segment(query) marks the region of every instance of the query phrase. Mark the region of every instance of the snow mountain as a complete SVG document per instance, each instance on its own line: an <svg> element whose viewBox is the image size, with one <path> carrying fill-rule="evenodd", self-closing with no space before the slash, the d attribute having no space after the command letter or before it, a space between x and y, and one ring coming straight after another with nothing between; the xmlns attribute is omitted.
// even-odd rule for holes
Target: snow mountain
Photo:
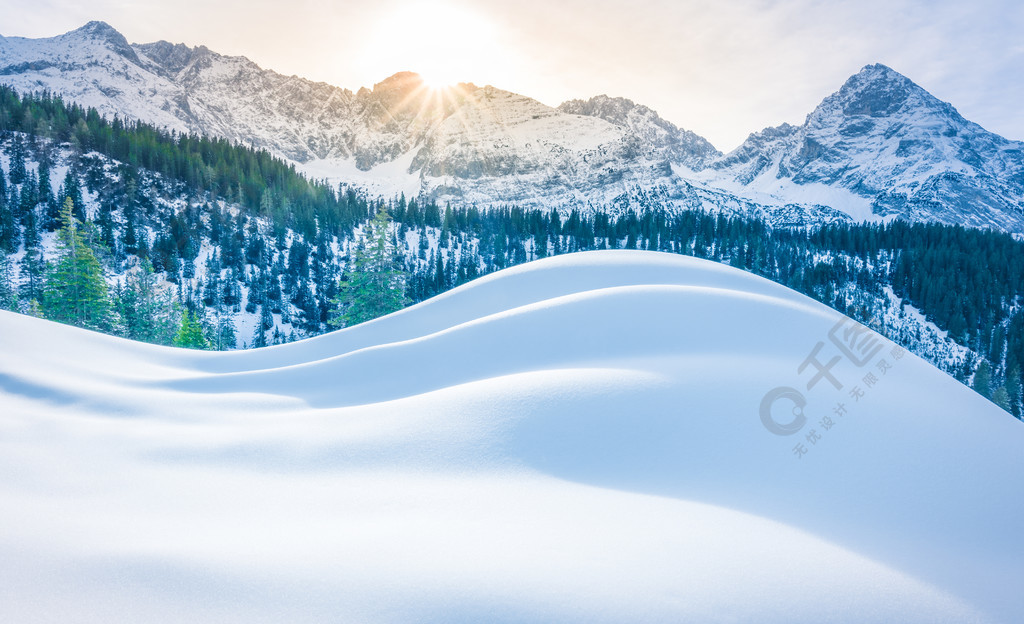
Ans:
<svg viewBox="0 0 1024 624"><path fill-rule="evenodd" d="M743 185L763 188L818 184L845 189L870 200L873 215L896 216L909 221L930 220L1017 231L1024 216L1024 143L1004 139L963 118L950 104L939 100L907 78L883 65L870 65L848 80L838 92L826 98L807 118L803 126L784 125L752 134L740 147L714 162L711 167Z"/></svg>
<svg viewBox="0 0 1024 624"><path fill-rule="evenodd" d="M622 98L601 96L550 107L528 97L493 87L464 84L441 90L428 89L418 75L404 71L356 92L263 69L244 57L223 56L206 48L167 43L132 44L104 22L91 22L80 29L49 39L0 38L0 81L23 91L48 90L109 115L121 115L179 131L212 135L263 148L292 161L308 175L362 189L373 195L423 196L441 202L486 207L513 203L526 207L618 212L654 205L671 208L699 208L760 216L777 225L806 225L842 220L878 220L896 217L1024 232L1024 158L1021 144L987 132L898 73L879 65L867 67L821 104L800 127L785 125L753 134L740 148L723 156L706 140L663 119L650 109Z"/></svg>
<svg viewBox="0 0 1024 624"><path fill-rule="evenodd" d="M620 250L559 256L501 271L385 318L297 343L241 352L216 353L153 347L0 310L0 584L3 621L162 622L482 622L1015 622L1020 620L1024 506L1024 425L942 372L825 306L767 280L717 263L674 255ZM828 379L805 369L809 354L827 365ZM620 331L622 318L644 318L628 332Z"/></svg>
<svg viewBox="0 0 1024 624"><path fill-rule="evenodd" d="M465 84L441 91L427 89L418 75L404 71L358 93L262 69L247 59L220 55L201 46L194 48L162 42L130 46L121 34L103 22L91 22L82 28L54 38L37 40L6 38L0 46L0 80L24 91L48 90L109 115L123 115L179 131L209 134L264 148L297 163L309 173L388 194L428 195L463 202L545 204L555 201L576 202L620 193L631 182L643 187L670 174L670 162L698 166L717 153L705 140L675 127L641 106L615 123L596 116L564 112L520 95L494 88Z"/></svg>

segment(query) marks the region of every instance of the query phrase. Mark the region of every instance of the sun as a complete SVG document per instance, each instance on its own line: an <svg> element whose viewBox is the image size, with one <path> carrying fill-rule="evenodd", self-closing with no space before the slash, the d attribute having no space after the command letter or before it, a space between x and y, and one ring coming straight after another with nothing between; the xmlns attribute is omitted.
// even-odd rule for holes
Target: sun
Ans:
<svg viewBox="0 0 1024 624"><path fill-rule="evenodd" d="M386 14L382 14L368 41L372 48L362 55L363 70L378 80L399 71L412 71L419 74L427 88L439 90L466 82L476 82L480 84L503 84L511 75L510 57L503 45L502 34L494 21L480 13L460 5L446 3L412 3L389 8Z"/></svg>
<svg viewBox="0 0 1024 624"><path fill-rule="evenodd" d="M438 67L416 68L414 67L412 71L416 72L422 80L425 88L432 91L442 91L450 88L461 82L467 82L466 78L458 75L458 70L447 69Z"/></svg>

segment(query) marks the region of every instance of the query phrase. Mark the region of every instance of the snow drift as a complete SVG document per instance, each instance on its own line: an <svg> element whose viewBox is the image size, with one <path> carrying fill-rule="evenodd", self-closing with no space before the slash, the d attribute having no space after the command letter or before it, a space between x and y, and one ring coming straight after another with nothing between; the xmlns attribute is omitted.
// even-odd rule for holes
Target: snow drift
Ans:
<svg viewBox="0 0 1024 624"><path fill-rule="evenodd" d="M14 622L412 622L623 622L1020 621L1024 606L1018 585L1024 571L1024 431L1020 423L938 370L800 294L737 270L691 257L614 250L562 256L502 271L386 318L302 342L247 352L192 352L145 345L0 312L0 620Z"/></svg>

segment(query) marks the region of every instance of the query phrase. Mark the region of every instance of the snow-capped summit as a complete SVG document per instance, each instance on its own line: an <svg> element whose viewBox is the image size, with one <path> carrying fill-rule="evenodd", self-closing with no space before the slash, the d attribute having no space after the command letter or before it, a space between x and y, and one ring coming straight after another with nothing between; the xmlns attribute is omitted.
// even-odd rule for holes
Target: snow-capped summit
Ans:
<svg viewBox="0 0 1024 624"><path fill-rule="evenodd" d="M897 215L908 220L933 220L1014 229L1024 222L1024 144L1004 139L963 118L952 105L938 99L906 77L883 65L869 65L850 78L836 93L824 99L799 128L785 124L751 135L743 145L714 163L713 167L745 185L767 185L776 180L788 180L798 185L819 184L844 188L871 200L872 211L879 216Z"/></svg>
<svg viewBox="0 0 1024 624"><path fill-rule="evenodd" d="M916 108L926 107L955 113L951 106L938 100L901 74L882 64L872 64L865 67L846 82L837 93L829 97L815 112L819 112L831 104L841 104L842 114L847 116L866 115L877 117L889 116L898 112L908 104Z"/></svg>
<svg viewBox="0 0 1024 624"><path fill-rule="evenodd" d="M70 38L77 36L94 40L125 57L138 62L138 58L127 40L121 33L105 22L101 21L91 21L82 27L70 32L66 36Z"/></svg>

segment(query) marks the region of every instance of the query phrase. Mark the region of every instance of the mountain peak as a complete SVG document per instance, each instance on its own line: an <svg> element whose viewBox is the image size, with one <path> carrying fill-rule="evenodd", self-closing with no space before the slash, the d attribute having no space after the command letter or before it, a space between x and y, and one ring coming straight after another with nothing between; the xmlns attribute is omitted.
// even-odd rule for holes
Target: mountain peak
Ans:
<svg viewBox="0 0 1024 624"><path fill-rule="evenodd" d="M377 102L390 109L410 100L415 93L423 89L424 81L419 74L409 71L403 71L394 74L375 84L372 89L361 88L356 97Z"/></svg>
<svg viewBox="0 0 1024 624"><path fill-rule="evenodd" d="M81 27L69 32L66 36L75 36L101 42L111 50L138 63L138 58L125 37L118 31L107 23L102 21L91 21Z"/></svg>
<svg viewBox="0 0 1024 624"><path fill-rule="evenodd" d="M98 39L127 46L128 42L122 34L106 22L93 20L83 26L68 33L69 34L86 36L94 39Z"/></svg>
<svg viewBox="0 0 1024 624"><path fill-rule="evenodd" d="M380 93L395 91L406 91L420 87L424 81L418 73L410 71L402 71L394 74L375 84L373 88L373 92Z"/></svg>
<svg viewBox="0 0 1024 624"><path fill-rule="evenodd" d="M93 20L72 32L76 32L89 34L109 36L110 35L121 36L119 32L106 22L99 20Z"/></svg>
<svg viewBox="0 0 1024 624"><path fill-rule="evenodd" d="M877 79L890 79L909 80L904 75L881 63L875 63L864 66L855 76L860 76L869 77Z"/></svg>
<svg viewBox="0 0 1024 624"><path fill-rule="evenodd" d="M834 98L842 104L842 110L845 115L866 115L872 117L879 117L892 115L901 109L910 97L915 95L931 100L935 100L927 92L905 76L881 63L866 66L847 80L836 94L827 100Z"/></svg>
<svg viewBox="0 0 1024 624"><path fill-rule="evenodd" d="M876 63L864 66L860 71L848 78L840 90L858 90L900 87L906 89L917 89L923 91L920 87L909 78L897 71L885 65Z"/></svg>

